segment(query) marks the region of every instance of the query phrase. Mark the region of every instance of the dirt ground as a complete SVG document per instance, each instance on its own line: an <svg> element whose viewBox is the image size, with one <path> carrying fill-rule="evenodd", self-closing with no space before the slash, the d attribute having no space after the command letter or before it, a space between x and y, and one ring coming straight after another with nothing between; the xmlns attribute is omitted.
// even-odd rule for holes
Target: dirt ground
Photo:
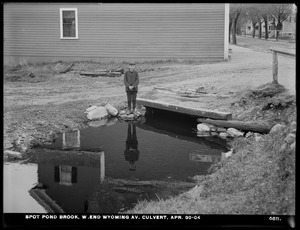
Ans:
<svg viewBox="0 0 300 230"><path fill-rule="evenodd" d="M46 141L50 141L54 133L74 128L85 127L87 119L84 114L85 109L90 105L103 105L108 102L119 109L126 107L126 100L122 77L92 77L80 75L79 71L91 71L106 68L129 68L123 63L102 64L98 63L81 63L77 62L68 73L60 74L58 68L69 63L56 63L8 67L4 67L4 149L8 149L25 152L33 146ZM222 111L231 111L234 119L239 111L238 108L232 109L232 103L239 100L243 93L258 86L272 81L272 56L271 52L254 51L260 47L264 47L267 41L249 40L249 38L238 37L238 43L242 45L246 43L249 48L233 45L229 45L232 50L228 61L210 63L200 62L185 62L181 63L167 62L161 62L137 63L136 68L140 76L139 96L150 94L154 86L183 90L195 90L201 87L208 93L213 93L217 95L232 94L230 98L220 100L216 97L210 100L201 100L201 106L207 108L217 108ZM283 85L288 89L290 94L295 94L295 59L284 56L279 56L279 83ZM293 48L294 44L279 41L276 46ZM272 46L274 41L267 43Z"/></svg>
<svg viewBox="0 0 300 230"><path fill-rule="evenodd" d="M266 40L263 38L260 39L256 38L252 38L252 36L248 36L247 34L247 37L243 36L237 36L237 45L243 47L252 49L255 51L259 51L269 53L273 52L268 49L273 48L291 49L295 49L295 40L285 40L279 39L277 42L275 38L273 38Z"/></svg>
<svg viewBox="0 0 300 230"><path fill-rule="evenodd" d="M153 91L153 87L164 87L175 90L195 90L199 89L216 96L199 98L185 98L180 101L184 103L195 103L204 108L215 109L232 113L233 119L246 121L261 120L266 121L273 125L279 123L288 125L296 119L295 94L296 90L295 77L295 59L279 55L279 87L268 84L272 82L272 54L268 49L275 46L281 48L295 49L295 44L284 41L277 42L241 37L237 37L238 45L229 45L232 50L228 61L210 63L200 62L159 62L137 63L136 68L140 76L139 97L162 97L166 100L172 100L171 96ZM100 69L122 68L127 69L127 65L123 63L102 64L98 63L75 63L70 71L64 74L60 74L60 69L71 64L58 62L45 64L4 67L4 98L3 102L4 118L4 149L14 150L25 153L24 158L32 154L31 148L40 144L52 141L56 133L76 128L86 127L88 121L83 111L91 105L104 105L108 102L119 109L126 108L126 99L123 81L123 77L93 77L79 75L80 71L92 71ZM213 195L202 203L198 196L190 196L188 200L185 196L155 203L149 208L148 203L142 203L133 212L145 213L148 207L150 213L160 213L156 210L165 207L171 212L217 213L282 214L294 213L295 190L294 167L294 154L277 152L284 140L284 135L279 133L277 138L267 136L263 138L264 143L250 142L247 137L237 142L238 146L243 150L228 160L229 164L223 166L204 182L200 182L206 186L204 194ZM223 189L236 191L235 195ZM198 187L192 190L199 194ZM283 85L287 92L282 92ZM231 95L228 97L219 97L223 95ZM98 196L94 198L101 201ZM251 149L252 154L248 154Z"/></svg>

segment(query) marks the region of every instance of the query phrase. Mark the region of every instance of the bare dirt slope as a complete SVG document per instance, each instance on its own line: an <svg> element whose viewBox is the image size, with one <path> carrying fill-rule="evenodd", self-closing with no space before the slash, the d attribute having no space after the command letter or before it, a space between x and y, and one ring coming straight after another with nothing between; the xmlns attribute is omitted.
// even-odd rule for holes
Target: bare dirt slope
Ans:
<svg viewBox="0 0 300 230"><path fill-rule="evenodd" d="M79 72L83 70L88 71L104 68L128 68L124 63L107 65L96 63L75 63L70 72L61 75L57 70L57 66L62 63L20 66L12 68L5 68L4 75L4 148L17 150L23 152L36 143L43 141L51 140L51 133L84 126L86 119L83 112L90 104L103 105L108 102L119 108L126 106L126 100L122 77L89 77L80 75ZM137 69L140 75L139 95L151 94L151 90L156 86L178 89L195 89L202 87L209 93L214 93L218 95L230 93L234 96L220 103L220 100L202 101L203 107L216 107L225 111L231 110L230 106L246 89L253 89L258 86L272 81L272 53L260 52L237 46L231 46L232 51L230 60L222 62L208 63L179 63L167 62L145 63L137 64ZM295 59L279 56L279 83L285 86L291 94L295 94Z"/></svg>

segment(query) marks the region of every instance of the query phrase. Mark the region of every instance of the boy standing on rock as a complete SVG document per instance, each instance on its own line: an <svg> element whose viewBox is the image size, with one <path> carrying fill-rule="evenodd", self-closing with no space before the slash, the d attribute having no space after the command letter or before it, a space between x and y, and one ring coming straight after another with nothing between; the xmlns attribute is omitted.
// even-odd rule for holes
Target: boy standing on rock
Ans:
<svg viewBox="0 0 300 230"><path fill-rule="evenodd" d="M139 80L139 76L137 72L133 69L135 69L135 64L136 63L132 62L130 63L129 64L129 70L125 72L124 76L124 80L125 88L127 95L127 104L128 102L127 110L127 114L134 113L136 112L136 100L138 89ZM132 108L131 106L132 103Z"/></svg>

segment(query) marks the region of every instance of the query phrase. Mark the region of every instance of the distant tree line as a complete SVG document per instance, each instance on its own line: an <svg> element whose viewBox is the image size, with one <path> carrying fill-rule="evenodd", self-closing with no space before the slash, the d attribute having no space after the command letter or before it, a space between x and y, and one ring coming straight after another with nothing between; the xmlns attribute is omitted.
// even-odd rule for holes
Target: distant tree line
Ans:
<svg viewBox="0 0 300 230"><path fill-rule="evenodd" d="M236 34L240 32L241 26L238 25L249 20L251 21L253 29L252 33L252 37L255 37L256 30L256 26L258 26L258 38L260 39L262 36L262 25L265 24L264 29L265 29L264 33L265 39L269 39L268 22L271 21L274 26L276 32L275 34L276 40L278 40L279 32L282 28L282 23L288 19L288 17L292 15L293 9L293 4L230 4L229 25L229 42L232 42L233 44L237 44L236 39ZM230 40L232 36L232 41Z"/></svg>

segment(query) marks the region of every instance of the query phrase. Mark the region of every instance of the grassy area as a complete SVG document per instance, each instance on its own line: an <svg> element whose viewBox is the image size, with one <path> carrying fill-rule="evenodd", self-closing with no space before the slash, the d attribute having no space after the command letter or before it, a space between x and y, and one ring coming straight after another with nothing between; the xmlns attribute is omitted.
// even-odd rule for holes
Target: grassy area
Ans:
<svg viewBox="0 0 300 230"><path fill-rule="evenodd" d="M288 127L284 132L280 132L264 135L260 141L256 141L255 138L247 139L243 138L234 140L233 147L237 152L221 163L221 167L214 173L207 176L198 177L198 186L188 192L176 197L165 200L146 202L141 202L132 210L127 213L140 213L191 214L252 214L295 215L295 151L290 150L280 151L286 135L289 131Z"/></svg>

